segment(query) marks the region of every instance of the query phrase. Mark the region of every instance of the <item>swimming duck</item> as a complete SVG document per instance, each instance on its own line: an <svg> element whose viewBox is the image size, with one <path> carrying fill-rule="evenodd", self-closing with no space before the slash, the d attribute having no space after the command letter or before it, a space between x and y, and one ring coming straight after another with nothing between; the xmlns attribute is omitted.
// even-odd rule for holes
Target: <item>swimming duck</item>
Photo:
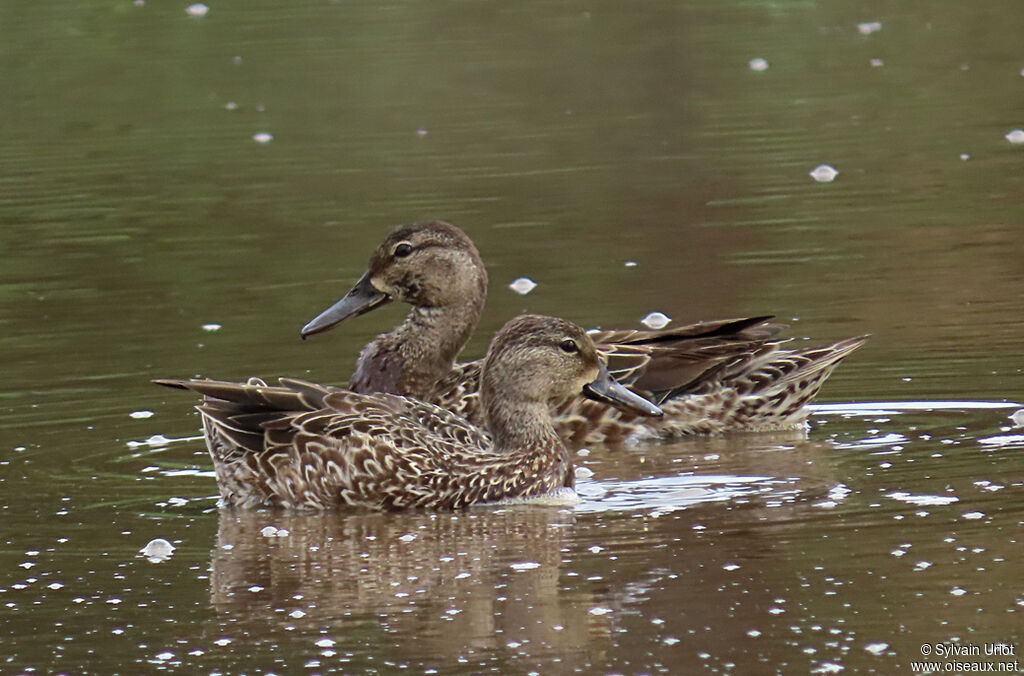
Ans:
<svg viewBox="0 0 1024 676"><path fill-rule="evenodd" d="M383 510L412 508L455 509L477 504L537 498L573 486L574 475L568 450L552 427L551 406L577 394L645 416L661 415L659 408L612 380L591 338L578 326L565 320L535 315L523 315L511 320L495 335L480 369L479 401L486 432L446 409L407 397L385 393L365 394L288 379L273 388L254 378L245 384L206 380L160 380L156 383L204 394L200 411L223 505L249 508L272 507L315 510L352 506Z"/></svg>
<svg viewBox="0 0 1024 676"><path fill-rule="evenodd" d="M784 327L767 316L703 322L659 331L638 330L592 331L591 335L616 379L659 405L666 414L654 420L603 407L575 396L561 403L554 418L559 434L573 446L647 437L670 437L738 431L806 430L806 404L812 400L838 363L866 342L866 335L819 347L783 349L777 335ZM483 416L477 396L481 362L455 362L485 307L488 277L479 252L464 231L443 221L397 226L374 252L365 273L344 297L308 323L300 332L304 339L395 300L412 306L405 320L392 331L379 335L361 351L349 386L355 392L391 392L428 400L480 424Z"/></svg>

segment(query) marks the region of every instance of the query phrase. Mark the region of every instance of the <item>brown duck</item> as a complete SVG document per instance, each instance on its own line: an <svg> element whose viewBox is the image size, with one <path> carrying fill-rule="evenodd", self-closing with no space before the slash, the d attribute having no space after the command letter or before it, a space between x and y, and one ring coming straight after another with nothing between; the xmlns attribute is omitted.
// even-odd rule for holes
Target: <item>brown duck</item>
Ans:
<svg viewBox="0 0 1024 676"><path fill-rule="evenodd" d="M658 404L666 414L657 420L609 409L573 395L560 404L554 419L559 434L573 445L642 437L668 437L729 432L806 429L806 407L839 362L863 344L867 337L852 338L822 347L783 349L777 335L784 327L764 316L704 322L661 331L627 330L590 332L615 379ZM394 300L408 303L412 310L395 330L379 335L362 350L349 386L355 392L392 392L430 401L481 424L483 418L478 396L480 361L455 363L484 309L488 276L476 247L463 231L448 223L437 221L396 227L372 255L367 271L347 294L301 329L304 339Z"/></svg>
<svg viewBox="0 0 1024 676"><path fill-rule="evenodd" d="M540 498L573 487L572 463L566 447L552 426L551 407L579 394L645 416L661 415L660 409L612 380L591 338L581 328L563 319L524 314L508 322L495 336L480 369L479 405L486 432L442 407L392 394L364 394L282 378L280 387L271 387L256 379L243 384L206 380L158 380L160 384L204 394L200 411L223 505L251 508L276 507L317 510L351 506L383 510L413 508L454 509L476 504Z"/></svg>

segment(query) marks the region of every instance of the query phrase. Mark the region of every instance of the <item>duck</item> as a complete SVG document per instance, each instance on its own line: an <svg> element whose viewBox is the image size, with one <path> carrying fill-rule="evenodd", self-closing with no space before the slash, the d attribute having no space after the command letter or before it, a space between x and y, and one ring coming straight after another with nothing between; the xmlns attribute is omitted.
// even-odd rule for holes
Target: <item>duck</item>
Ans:
<svg viewBox="0 0 1024 676"><path fill-rule="evenodd" d="M455 510L475 505L534 500L573 490L574 475L570 452L553 428L552 406L576 394L644 416L661 416L660 408L614 381L592 339L581 327L567 320L539 315L521 315L509 321L496 333L481 365L478 396L485 429L439 406L405 396L386 393L367 394L283 377L277 387L256 379L241 383L199 379L159 379L155 383L204 395L199 410L220 493L219 505L246 509L275 508L309 511L354 507L382 511L410 509Z"/></svg>
<svg viewBox="0 0 1024 676"><path fill-rule="evenodd" d="M553 421L564 441L576 447L599 443L614 444L649 439L745 432L808 431L806 405L816 396L837 365L866 342L866 335L818 347L783 348L788 340L777 336L785 327L764 316L705 321L662 330L592 330L590 334L616 380L660 406L665 414L655 419L605 407L574 395L559 404ZM397 226L372 253L365 272L346 294L300 329L303 340L395 301L411 306L406 317L397 327L374 338L360 353L348 387L355 392L387 392L415 397L442 406L480 425L483 413L479 399L481 361L457 362L484 309L489 278L479 252L466 232L449 223L437 220Z"/></svg>

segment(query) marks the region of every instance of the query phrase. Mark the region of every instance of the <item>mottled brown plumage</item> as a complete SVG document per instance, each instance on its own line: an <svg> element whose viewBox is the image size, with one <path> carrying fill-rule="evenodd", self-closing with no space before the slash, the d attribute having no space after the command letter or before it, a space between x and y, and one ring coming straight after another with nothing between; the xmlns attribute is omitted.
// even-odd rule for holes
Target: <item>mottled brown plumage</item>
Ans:
<svg viewBox="0 0 1024 676"><path fill-rule="evenodd" d="M591 339L577 325L555 318L526 315L511 320L496 335L481 368L479 402L490 435L449 411L411 398L388 394L364 394L287 379L273 388L256 379L243 384L203 380L162 380L157 383L204 394L200 410L223 504L244 507L284 507L298 509L328 509L350 505L385 510L412 508L454 509L474 504L540 497L572 486L572 465L566 448L552 427L551 406L578 393L649 415L661 414L656 407L612 381Z"/></svg>
<svg viewBox="0 0 1024 676"><path fill-rule="evenodd" d="M742 431L797 429L806 425L806 403L812 400L837 364L866 341L866 337L853 338L823 347L783 349L777 335L784 327L765 317L704 322L660 331L628 330L590 332L616 379L660 404L666 415L656 420L638 418L574 396L561 403L554 420L561 437L575 445L647 436L662 437ZM483 310L488 277L475 246L466 234L451 224L436 222L400 226L389 235L373 255L367 272L346 296L303 328L303 337L318 333L391 300L406 302L413 308L399 327L374 339L361 353L349 387L358 392L395 392L430 401L479 423L482 419L477 396L480 363L455 361Z"/></svg>

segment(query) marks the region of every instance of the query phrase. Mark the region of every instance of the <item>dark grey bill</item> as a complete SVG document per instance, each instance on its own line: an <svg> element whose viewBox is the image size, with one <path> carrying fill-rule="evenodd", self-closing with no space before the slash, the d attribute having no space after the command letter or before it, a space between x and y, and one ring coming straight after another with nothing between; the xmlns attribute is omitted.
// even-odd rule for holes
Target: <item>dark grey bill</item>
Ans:
<svg viewBox="0 0 1024 676"><path fill-rule="evenodd" d="M647 416L662 416L663 412L660 408L646 399L634 393L618 383L610 376L604 364L602 364L597 379L583 387L583 395L593 400L611 405L617 408Z"/></svg>
<svg viewBox="0 0 1024 676"><path fill-rule="evenodd" d="M390 297L374 288L370 280L371 275L368 270L344 297L304 326L301 331L302 338L328 330L344 320L361 315L391 301Z"/></svg>

